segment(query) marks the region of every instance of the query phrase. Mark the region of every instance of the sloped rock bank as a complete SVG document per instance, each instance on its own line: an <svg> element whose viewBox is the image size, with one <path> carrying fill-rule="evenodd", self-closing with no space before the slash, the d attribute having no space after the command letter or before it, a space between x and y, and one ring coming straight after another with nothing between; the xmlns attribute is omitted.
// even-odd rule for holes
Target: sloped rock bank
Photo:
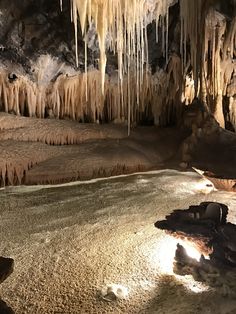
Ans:
<svg viewBox="0 0 236 314"><path fill-rule="evenodd" d="M51 184L96 178L150 170L160 168L167 162L177 156L179 147L185 136L185 132L181 132L174 128L161 129L156 127L138 127L132 130L131 136L127 137L127 130L125 126L112 124L105 125L87 124L80 124L76 122L64 120L27 118L3 113L0 116L0 147L1 151L0 158L0 173L1 185L36 184Z"/></svg>

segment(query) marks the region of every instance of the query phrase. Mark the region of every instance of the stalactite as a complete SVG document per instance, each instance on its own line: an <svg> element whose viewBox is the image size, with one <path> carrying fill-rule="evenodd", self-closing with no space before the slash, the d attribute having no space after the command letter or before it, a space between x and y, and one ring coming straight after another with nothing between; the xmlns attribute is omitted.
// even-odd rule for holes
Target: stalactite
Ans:
<svg viewBox="0 0 236 314"><path fill-rule="evenodd" d="M0 75L0 100L2 108L7 112L13 112L18 115L23 115L27 113L30 117L44 118L47 111L56 118L64 118L68 117L74 120L96 122L102 120L127 122L129 131L132 125L139 121L141 114L150 107L156 124L168 124L172 116L176 114L181 97L186 103L190 103L195 95L200 95L209 102L210 97L215 100L211 109L218 121L222 120L222 96L227 95L227 87L231 84L233 74L236 70L232 62L236 38L236 18L232 21L228 30L224 17L207 6L208 1L201 0L197 1L180 0L181 28L181 58L175 54L169 55L168 42L169 7L174 4L175 0L155 1L123 0L71 0L71 18L74 23L76 43L76 61L78 65L78 16L85 43L85 73L77 72L59 75L61 68L47 56L38 61L33 81L26 76L18 75L16 80L10 81L6 72L2 71ZM163 54L167 60L165 70L160 69L152 76L149 70L148 62L147 25L152 19L156 19L157 31L160 24L163 34L162 38ZM100 51L100 70L87 71L87 29L95 25L98 35ZM118 75L113 77L105 74L106 62L106 49L113 51L118 55ZM190 81L188 70L192 65L192 77ZM190 51L186 51L189 43ZM61 9L63 3L60 1Z"/></svg>
<svg viewBox="0 0 236 314"><path fill-rule="evenodd" d="M104 114L106 110L106 120L123 122L127 121L129 128L135 123L139 122L141 116L149 107L158 125L162 109L169 102L174 103L177 97L177 93L181 93L181 65L180 58L176 55L172 55L168 64L167 71L159 70L156 74L152 75L148 70L144 71L140 71L140 82L142 83L137 82L137 72L129 70L129 75L124 76L121 82L118 78L119 74L111 76L105 75L104 91L102 91L102 83L100 77L100 72L96 69L83 73L78 72L70 76L66 74L57 75L58 71L55 60L49 61L48 56L44 57L46 66L40 60L39 65L34 68L39 70L35 72L35 82L31 81L27 76L18 75L16 80L12 82L8 80L8 73L5 71L0 72L0 102L3 110L8 113L14 113L18 115L25 115L27 112L30 117L35 117L44 118L46 113L52 117L57 118L69 118L73 120L96 122L105 119ZM44 72L43 68L47 68Z"/></svg>
<svg viewBox="0 0 236 314"><path fill-rule="evenodd" d="M168 14L169 6L176 2L175 0L167 0L163 1L157 0L154 2L134 0L127 1L123 0L71 0L72 15L72 19L74 23L76 46L76 61L78 65L78 48L77 44L78 38L78 25L77 20L79 16L82 33L85 35L87 22L91 27L91 22L95 24L98 35L100 50L100 59L99 63L100 67L102 84L102 89L104 88L105 80L106 60L106 39L108 34L111 34L110 39L109 48L118 54L119 76L121 82L124 75L128 73L128 70L136 72L137 82L140 86L140 81L143 77L142 71L145 64L149 64L147 58L148 54L146 30L147 22L147 16L154 11L156 12L156 21L159 22L160 16L162 16L163 26L163 30L167 30L163 48L167 61L168 55ZM166 15L166 25L164 25L165 17Z"/></svg>
<svg viewBox="0 0 236 314"><path fill-rule="evenodd" d="M193 81L191 73L187 75L185 75L184 89L182 95L182 99L181 99L184 104L185 102L185 105L189 105L193 102L195 95L194 81Z"/></svg>
<svg viewBox="0 0 236 314"><path fill-rule="evenodd" d="M181 44L180 42L181 50L181 55L183 63L183 68L185 68L187 64L188 57L190 57L191 64L193 68L193 77L195 84L195 90L196 94L198 93L199 79L200 70L201 64L200 65L201 54L201 50L203 38L203 31L205 23L205 4L209 1L202 0L194 1L184 0L180 0L180 6L181 28ZM190 56L187 55L187 43L189 39L190 45Z"/></svg>
<svg viewBox="0 0 236 314"><path fill-rule="evenodd" d="M233 74L236 70L234 60L233 62L236 36L236 17L229 22L230 27L227 26L226 17L218 12L211 6L211 2L202 0L196 1L180 0L181 24L181 54L183 61L183 68L186 67L188 57L186 47L188 39L190 46L190 63L193 69L193 79L195 83L195 95L199 97L207 105L208 109L215 117L222 127L224 127L224 118L222 101L224 96L227 95L227 88L231 81Z"/></svg>
<svg viewBox="0 0 236 314"><path fill-rule="evenodd" d="M232 78L236 69L233 59L234 43L236 35L236 18L231 22L229 30L227 27L226 18L221 14L211 8L206 18L204 54L204 60L206 60L203 65L207 80L206 83L208 88L208 92L212 97L214 102L210 103L211 108L210 108L216 119L223 128L224 126L224 120L222 98L227 95L227 88L230 84Z"/></svg>

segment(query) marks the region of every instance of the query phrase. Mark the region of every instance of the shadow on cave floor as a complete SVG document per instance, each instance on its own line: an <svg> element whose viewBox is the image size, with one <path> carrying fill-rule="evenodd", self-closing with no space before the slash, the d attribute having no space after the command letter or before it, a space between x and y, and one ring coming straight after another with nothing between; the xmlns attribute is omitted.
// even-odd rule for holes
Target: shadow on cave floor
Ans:
<svg viewBox="0 0 236 314"><path fill-rule="evenodd" d="M155 289L156 296L148 303L140 314L165 314L213 314L231 314L236 313L236 300L225 295L220 291L210 288L207 291L207 286L203 286L189 277L190 276L185 277L166 275L160 278L160 281ZM181 282L182 279L186 282Z"/></svg>

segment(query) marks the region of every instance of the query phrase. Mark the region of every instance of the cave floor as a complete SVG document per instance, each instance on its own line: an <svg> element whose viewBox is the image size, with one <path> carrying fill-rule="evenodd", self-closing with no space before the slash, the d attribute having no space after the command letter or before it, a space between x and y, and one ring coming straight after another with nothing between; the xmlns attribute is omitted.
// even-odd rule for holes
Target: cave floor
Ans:
<svg viewBox="0 0 236 314"><path fill-rule="evenodd" d="M176 243L161 231L154 228L154 223L176 208L187 208L192 204L197 204L203 201L220 201L230 207L229 221L236 223L235 209L236 205L236 194L216 191L205 184L209 182L190 172L183 173L173 170L160 171L58 186L30 186L10 187L0 190L1 237L0 248L1 255L15 258L15 271L1 286L1 298L18 313L69 313L125 313L129 314L142 313L158 313L162 314L177 313L181 314L200 313L231 314L236 312L236 289L229 294L225 293L225 287L214 289L196 282L190 277L174 276L171 270L171 261ZM128 295L125 299L108 302L101 298L101 288L112 283L122 285L128 289Z"/></svg>

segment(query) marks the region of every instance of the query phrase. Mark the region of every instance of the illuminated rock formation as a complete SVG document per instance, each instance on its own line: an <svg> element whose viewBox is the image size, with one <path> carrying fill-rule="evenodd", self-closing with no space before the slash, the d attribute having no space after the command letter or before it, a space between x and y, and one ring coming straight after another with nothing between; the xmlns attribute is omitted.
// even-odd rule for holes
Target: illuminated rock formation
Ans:
<svg viewBox="0 0 236 314"><path fill-rule="evenodd" d="M180 54L182 58L182 69L175 63L173 75L174 81L178 78L180 86L176 86L182 91L180 75L184 78L184 73L190 65L193 70L193 77L195 88L195 95L200 97L222 127L225 125L223 111L223 96L227 95L228 86L232 86L233 77L236 70L234 61L235 55L236 31L236 18L233 16L230 26L226 26L226 17L214 9L211 1L196 1L180 0L181 33L180 46ZM167 63L169 58L168 49L169 9L176 1L169 0L163 1L124 1L120 0L106 1L90 0L86 1L72 0L73 21L75 26L75 35L77 43L77 20L79 15L82 33L86 33L86 20L90 24L95 23L98 35L100 47L100 68L102 76L102 86L105 86L105 68L106 64L105 45L106 35L110 35L109 48L118 53L118 66L120 82L126 74L129 80L130 71L134 68L138 86L137 95L143 80L144 63L148 63L148 48L146 28L149 21L155 18L157 26L161 20L164 35L162 37L162 47ZM190 47L190 59L188 56L187 45L189 40ZM169 85L171 81L168 75L164 83ZM178 102L178 93L175 97L175 102ZM231 115L234 115L234 108L231 108ZM77 60L78 64L78 53L76 48Z"/></svg>
<svg viewBox="0 0 236 314"><path fill-rule="evenodd" d="M0 117L1 140L8 143L4 147L10 147L9 141L41 142L36 150L36 143L29 143L29 157L25 152L26 143L20 143L19 148L24 156L20 155L21 167L6 162L7 151L3 149L3 158L1 162L2 184L17 184L25 182L25 174L32 166L48 160L53 150L53 157L61 158L59 153L51 147L43 149L43 145L76 145L88 140L115 139L125 139L124 127L128 128L128 135L132 135L136 126L144 124L166 127L179 126L180 137L185 140L176 154L179 164L185 168L194 165L206 170L217 172L207 165L215 160L207 147L227 147L228 153L224 152L225 161L230 165L235 162L234 141L220 126L234 131L236 115L235 106L235 18L234 11L236 2L229 0L226 4L221 1L153 0L138 1L110 0L34 1L28 0L21 3L15 0L9 5L8 0L3 0L0 5L0 110L13 116L22 116L32 118L32 123L25 123L25 119L11 120L8 115ZM77 126L78 122L83 123L96 123L99 128ZM121 131L116 128L105 128L105 124L111 122L117 124ZM10 123L23 124L23 128L6 126ZM14 149L10 148L9 159L13 158ZM37 152L42 151L41 157L35 156L33 150ZM63 120L74 120L71 125ZM76 167L76 173L73 177L79 178ZM230 150L226 144L229 139ZM120 166L117 159L115 167ZM208 167L202 167L201 163Z"/></svg>
<svg viewBox="0 0 236 314"><path fill-rule="evenodd" d="M236 256L236 240L235 236L236 226L227 221L228 208L226 205L213 202L204 202L199 205L190 206L188 210L175 210L170 215L166 216L166 220L156 222L155 226L160 229L164 230L169 234L182 241L183 245L177 245L174 267L174 271L179 274L184 275L191 274L196 280L205 281L210 285L214 287L227 288L227 293L235 295L236 291L236 287L233 278L235 278ZM199 261L188 256L187 252L184 247L185 241L192 244L202 255Z"/></svg>
<svg viewBox="0 0 236 314"><path fill-rule="evenodd" d="M43 52L37 60L28 52L37 40L32 36L44 31L35 24L45 25L46 19L39 10L43 6L52 14L53 7L56 11L55 20L49 22L50 31L58 43L60 39L50 23L69 23L69 1L60 1L62 12L57 1L58 8L54 8L54 3L46 4L41 0L41 5L37 4L31 9L24 4L6 9L2 3L3 10L13 10L17 20L23 7L35 13L35 22L25 13L25 17L19 23L17 37L13 31L3 31L3 38L8 38L7 43L3 42L1 54L3 61L0 80L0 89L1 109L16 114L43 117L47 116L63 118L68 117L75 120L96 122L98 120L128 122L129 130L133 123L139 123L141 117L152 118L156 124L167 125L179 119L184 104L190 104L195 96L199 97L221 126L235 127L235 19L232 14L234 7L230 0L228 6L232 12L225 10L226 5L208 0L194 2L183 0L178 1L132 1L114 0L110 1L76 0L71 1L71 16L74 23L76 60L72 60L74 52L65 41L62 29L59 33L63 37L57 51L61 58L51 57ZM156 41L158 41L159 59L164 58L164 65L155 64L155 73L150 73L149 62L153 62L152 50L155 43L150 42L148 26L153 20L156 25ZM97 65L91 56L96 49L96 34L97 32L99 54L94 53L99 60L99 73L96 69ZM52 42L42 40L44 51ZM115 54L117 59L116 64L111 60L111 51ZM177 11L180 7L180 16L172 13ZM77 64L81 70L73 68ZM60 62L63 57L66 62ZM69 35L74 36L72 30ZM4 19L1 24L7 23Z"/></svg>

